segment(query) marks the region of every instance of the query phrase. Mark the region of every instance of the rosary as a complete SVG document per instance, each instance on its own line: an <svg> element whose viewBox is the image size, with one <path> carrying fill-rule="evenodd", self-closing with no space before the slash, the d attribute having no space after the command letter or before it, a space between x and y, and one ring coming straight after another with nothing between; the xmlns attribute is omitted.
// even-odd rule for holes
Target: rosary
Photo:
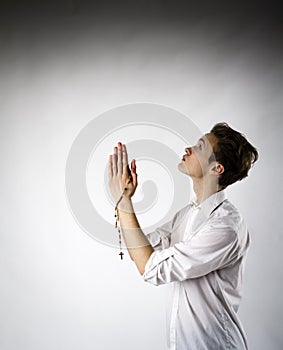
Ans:
<svg viewBox="0 0 283 350"><path fill-rule="evenodd" d="M115 220L115 228L117 228L118 232L119 245L120 251L119 255L120 255L122 261L124 254L122 250L122 241L121 232L121 228L119 224L119 215L118 206L123 197L124 193L127 188L126 186L131 182L131 176L129 176L127 182L123 191L121 195L116 204L115 209L115 216L114 214Z"/></svg>

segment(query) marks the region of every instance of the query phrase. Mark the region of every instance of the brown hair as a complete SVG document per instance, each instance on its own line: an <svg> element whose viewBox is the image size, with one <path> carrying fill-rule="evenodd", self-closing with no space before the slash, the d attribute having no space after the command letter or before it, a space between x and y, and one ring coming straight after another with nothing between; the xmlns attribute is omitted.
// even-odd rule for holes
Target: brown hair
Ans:
<svg viewBox="0 0 283 350"><path fill-rule="evenodd" d="M210 161L216 160L217 161L224 166L224 171L219 178L219 185L224 188L248 176L248 172L253 164L257 161L258 157L257 149L249 143L244 135L233 129L226 123L217 123L210 131L217 139L217 143L214 150L214 154L210 157Z"/></svg>

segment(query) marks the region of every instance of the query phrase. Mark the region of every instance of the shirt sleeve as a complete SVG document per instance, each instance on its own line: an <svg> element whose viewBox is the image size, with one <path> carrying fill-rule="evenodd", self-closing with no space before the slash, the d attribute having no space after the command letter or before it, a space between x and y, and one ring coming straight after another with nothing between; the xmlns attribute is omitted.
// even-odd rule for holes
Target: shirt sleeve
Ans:
<svg viewBox="0 0 283 350"><path fill-rule="evenodd" d="M146 234L146 235L148 239L155 251L159 251L170 247L171 236L173 228L174 225L178 215L178 213L176 213L172 220L171 220L159 227L154 231L150 233Z"/></svg>
<svg viewBox="0 0 283 350"><path fill-rule="evenodd" d="M239 253L239 242L237 232L234 227L225 224L220 220L216 222L211 223L201 230L190 240L177 243L173 246L159 251L154 251L151 255L145 267L145 271L142 278L147 282L157 285L204 276L212 271L222 268L237 260Z"/></svg>

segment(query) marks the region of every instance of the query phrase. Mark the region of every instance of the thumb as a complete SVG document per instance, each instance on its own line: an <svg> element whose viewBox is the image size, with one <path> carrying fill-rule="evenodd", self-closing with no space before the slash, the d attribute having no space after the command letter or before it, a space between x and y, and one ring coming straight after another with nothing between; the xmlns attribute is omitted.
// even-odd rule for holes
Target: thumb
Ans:
<svg viewBox="0 0 283 350"><path fill-rule="evenodd" d="M133 180L133 184L136 188L137 184L137 176L138 176L136 172L136 162L134 158L131 162L131 175Z"/></svg>

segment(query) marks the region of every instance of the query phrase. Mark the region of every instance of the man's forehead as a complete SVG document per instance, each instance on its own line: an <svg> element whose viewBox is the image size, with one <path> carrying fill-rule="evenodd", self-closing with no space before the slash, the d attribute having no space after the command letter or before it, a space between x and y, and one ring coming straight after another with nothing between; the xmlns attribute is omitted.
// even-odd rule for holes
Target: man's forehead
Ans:
<svg viewBox="0 0 283 350"><path fill-rule="evenodd" d="M211 133L207 133L203 135L202 135L199 140L203 141L206 144L211 147L212 147L217 144L217 139L215 135Z"/></svg>

